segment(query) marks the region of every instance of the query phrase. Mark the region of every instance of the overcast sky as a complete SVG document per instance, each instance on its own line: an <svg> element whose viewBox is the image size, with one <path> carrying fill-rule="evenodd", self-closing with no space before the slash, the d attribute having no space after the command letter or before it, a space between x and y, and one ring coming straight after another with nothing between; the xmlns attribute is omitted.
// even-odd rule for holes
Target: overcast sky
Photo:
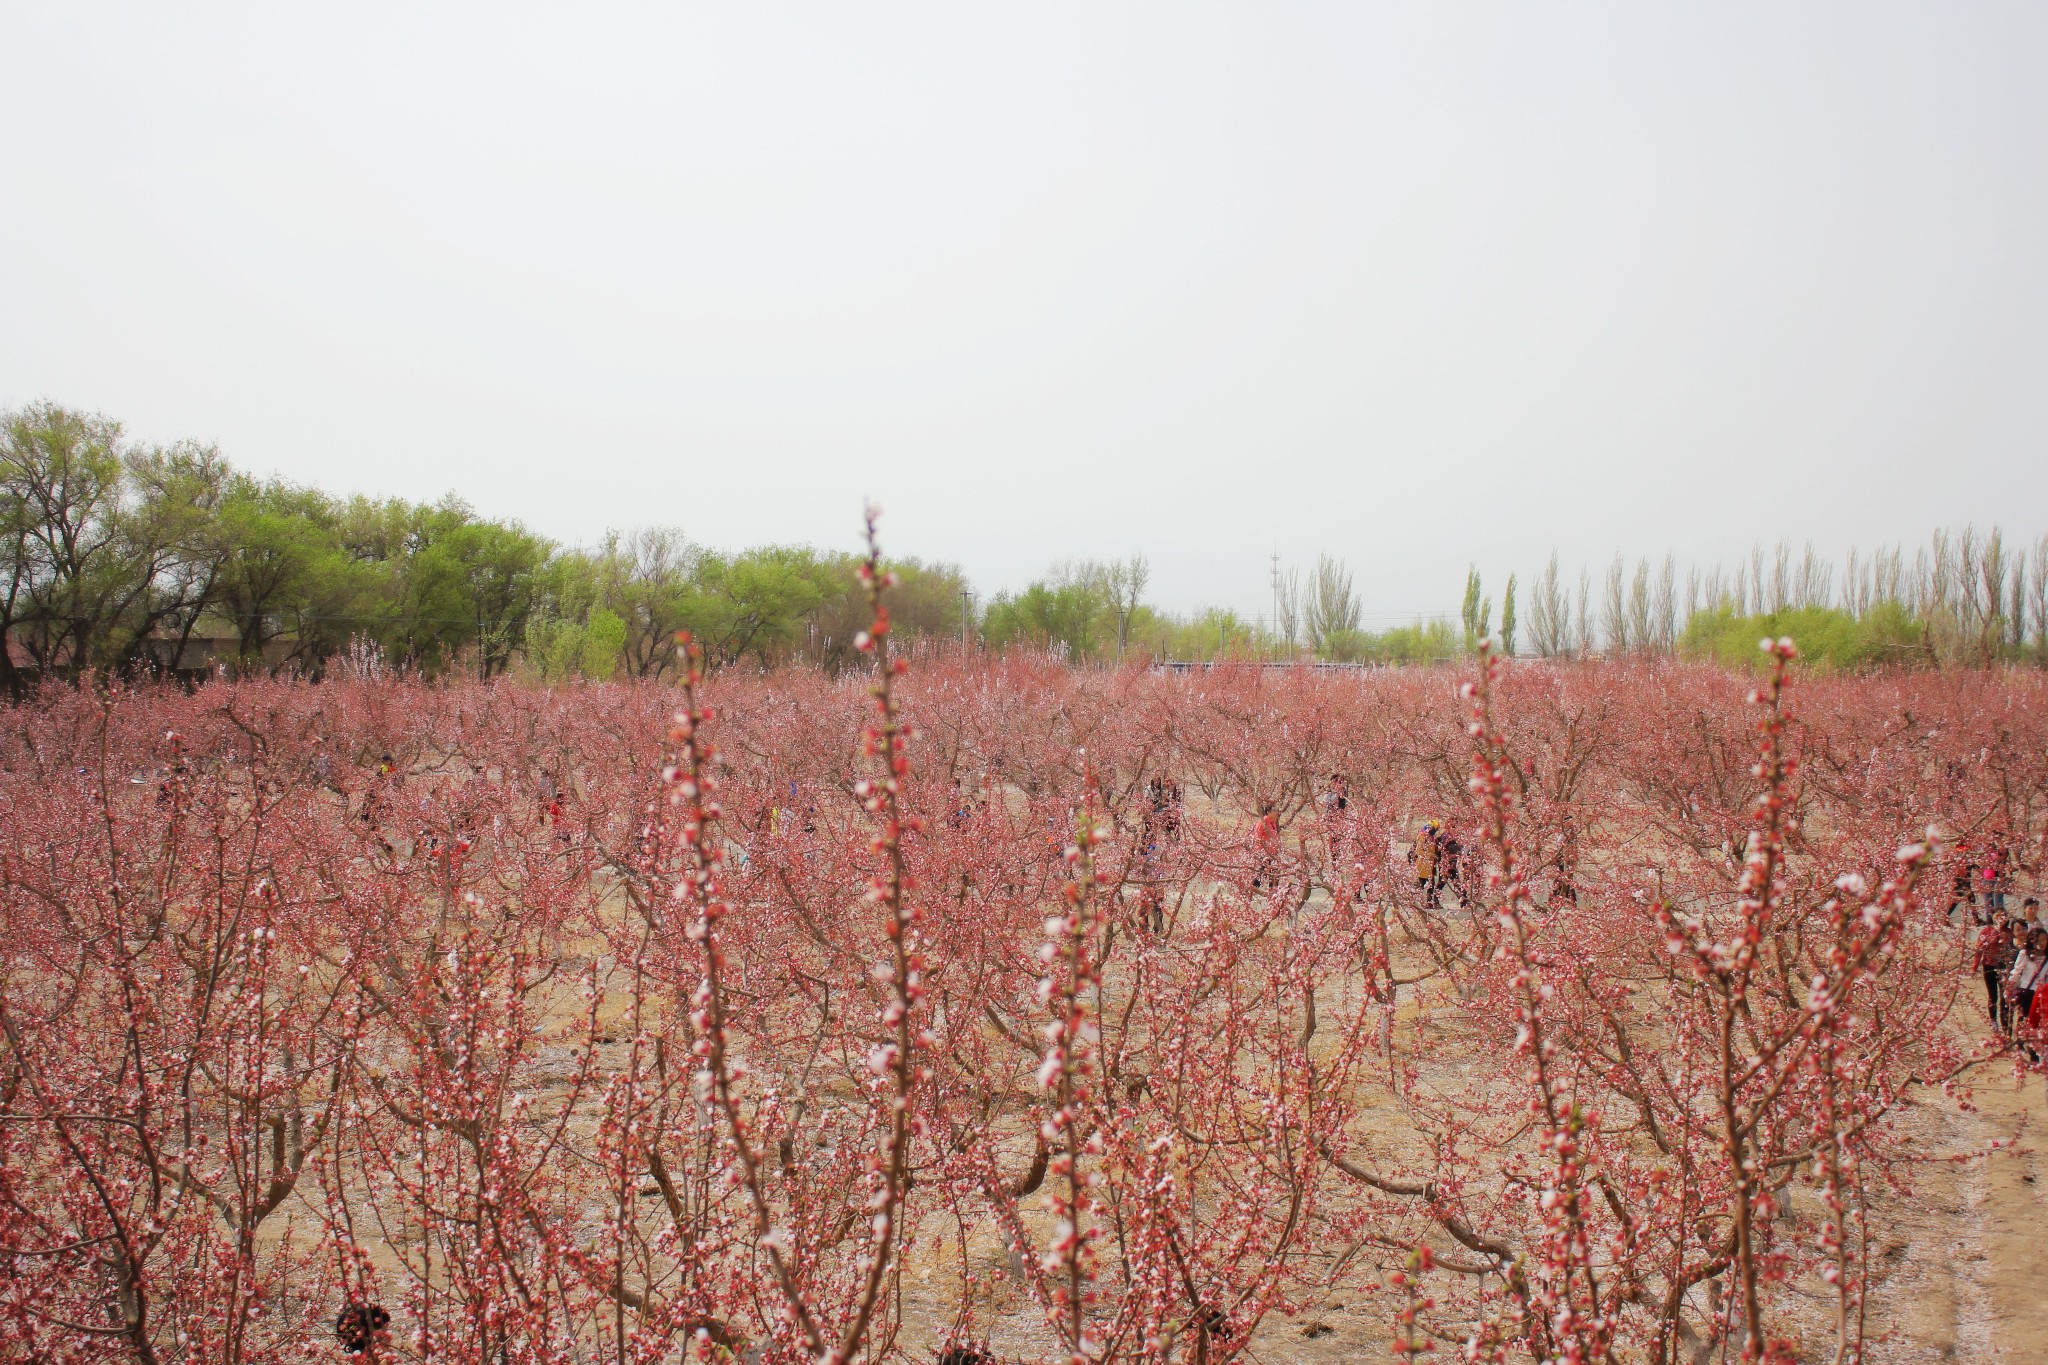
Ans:
<svg viewBox="0 0 2048 1365"><path fill-rule="evenodd" d="M1455 608L1468 559L1489 576L1642 551L1731 561L1759 537L1873 545L1972 519L2030 537L2048 526L2048 5L1965 4L1129 4L393 6L4 4L0 24L0 406L46 398L119 416L138 439L216 441L237 465L338 490L463 499L572 543L614 527L674 523L706 543L854 545L863 496L879 501L894 550L960 562L983 588L1019 587L1058 556L1149 554L1160 603L1265 609L1268 554L1346 557L1374 613Z"/></svg>

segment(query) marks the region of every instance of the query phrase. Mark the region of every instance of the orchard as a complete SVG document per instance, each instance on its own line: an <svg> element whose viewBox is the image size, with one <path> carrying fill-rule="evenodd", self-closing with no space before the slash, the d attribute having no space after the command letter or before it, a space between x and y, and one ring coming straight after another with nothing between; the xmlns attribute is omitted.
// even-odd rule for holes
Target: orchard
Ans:
<svg viewBox="0 0 2048 1365"><path fill-rule="evenodd" d="M1957 877L1991 846L2031 866L2048 816L2048 681L2031 672L1806 673L1790 640L1766 640L1753 672L1655 661L1575 666L1481 656L1469 667L1344 672L1228 666L1174 675L894 646L886 570L870 555L862 667L711 672L685 639L678 685L223 679L196 688L50 690L8 713L0 759L0 1358L23 1361L940 1362L1376 1359L1560 1362L1883 1359L1876 1259L1931 1160L2004 1160L1994 1149L1932 1150L1901 1116L2026 1072L2028 1052L1984 1019Z"/></svg>

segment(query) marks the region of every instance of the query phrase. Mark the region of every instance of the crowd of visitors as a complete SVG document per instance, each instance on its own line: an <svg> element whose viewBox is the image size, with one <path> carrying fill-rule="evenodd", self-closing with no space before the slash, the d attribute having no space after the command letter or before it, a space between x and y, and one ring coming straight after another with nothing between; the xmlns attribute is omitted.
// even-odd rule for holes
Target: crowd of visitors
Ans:
<svg viewBox="0 0 2048 1365"><path fill-rule="evenodd" d="M2016 1041L2029 1058L2037 1058L2037 1046L2048 1033L2048 972L2048 923L2043 922L2038 897L2024 897L2016 915L2009 913L2008 898L2012 890L2013 861L2008 840L1994 837L1975 846L1968 840L1958 843L1948 911L1951 921L1976 930L1972 967L1983 977L1988 1017L1999 1030Z"/></svg>
<svg viewBox="0 0 2048 1365"><path fill-rule="evenodd" d="M1979 925L1974 965L1985 981L1987 1014L2001 1030L2020 1041L2031 1055L2035 1039L2048 1035L2048 990L2038 989L2048 983L2048 927L2041 923L2038 899L2030 897L2023 901L2018 918L2009 917L2004 909L1980 905L1971 907L1971 921Z"/></svg>

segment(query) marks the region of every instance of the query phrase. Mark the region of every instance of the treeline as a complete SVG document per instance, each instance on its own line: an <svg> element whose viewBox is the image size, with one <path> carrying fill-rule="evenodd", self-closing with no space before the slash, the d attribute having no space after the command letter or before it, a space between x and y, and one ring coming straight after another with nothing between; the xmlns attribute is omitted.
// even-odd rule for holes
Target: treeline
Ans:
<svg viewBox="0 0 2048 1365"><path fill-rule="evenodd" d="M43 403L0 414L0 555L8 556L9 584L0 602L0 688L19 696L31 679L103 673L294 670L317 677L343 655L434 674L457 670L488 677L516 669L542 680L660 676L674 666L673 633L691 630L715 665L804 662L834 670L848 662L865 617L853 556L788 545L719 553L663 527L611 535L595 547L565 547L517 523L482 518L453 496L434 504L346 496L237 471L210 445L136 445L106 418ZM1149 604L1146 559L1063 561L1027 587L979 602L956 566L900 560L891 614L902 634L1043 649L1073 662L1246 659L1402 665L1456 659L1491 637L1501 649L1557 659L1660 655L1751 662L1760 636L1793 635L1809 660L1840 668L2048 662L2048 537L2016 551L2000 531L1938 532L1910 556L1899 546L1834 562L1783 543L1733 566L1679 570L1675 557L1623 559L1567 577L1555 555L1525 587L1510 575L1497 602L1473 568L1457 611L1371 631L1349 566L1332 555L1273 575L1271 615L1251 618L1221 607L1174 615Z"/></svg>
<svg viewBox="0 0 2048 1365"><path fill-rule="evenodd" d="M802 659L832 667L851 656L853 635L866 623L851 557L786 546L720 554L663 528L611 536L595 548L564 547L516 523L482 518L454 497L432 504L332 494L235 470L213 446L131 444L110 419L42 403L0 415L0 549L10 581L0 602L0 684L17 695L32 677L75 677L88 673L177 672L227 663L243 671L296 669L316 676L346 651L431 674L459 668L487 677L518 667L546 678L660 675L674 665L673 633L689 628L718 664ZM958 633L964 582L957 568L902 562L891 611L905 633Z"/></svg>
<svg viewBox="0 0 2048 1365"><path fill-rule="evenodd" d="M1471 653L1483 638L1506 652L1558 659L1670 656L1752 666L1761 637L1792 636L1809 662L1841 669L2048 663L2048 535L2017 549L1997 530L1937 531L1924 547L1852 551L1839 563L1788 543L1756 548L1733 568L1679 569L1675 557L1612 560L1597 577L1589 567L1568 578L1555 553L1525 590L1513 574L1505 582L1498 619L1476 567L1468 572L1458 617L1429 617L1379 633L1361 629L1361 604L1347 565L1325 553L1311 570L1275 571L1273 622L1247 634L1245 654L1380 663L1438 662Z"/></svg>
<svg viewBox="0 0 2048 1365"><path fill-rule="evenodd" d="M30 679L103 673L296 670L316 677L344 656L433 675L458 670L487 677L514 670L545 680L660 675L673 666L673 632L690 629L713 664L805 662L834 669L854 657L852 638L866 623L853 556L785 546L721 554L664 527L611 535L596 547L565 547L517 523L484 518L453 497L431 504L332 494L235 470L216 448L188 442L159 447L129 442L115 420L40 403L0 415L0 553L9 557L9 585L0 613L0 684L18 696ZM955 566L897 559L891 616L903 635L1042 649L1074 662L1293 656L1265 623L1219 607L1176 616L1145 601L1150 569L1139 558L1062 563L1023 590L980 601ZM1456 642L1435 625L1375 638L1337 624L1317 637L1331 657L1441 658Z"/></svg>
<svg viewBox="0 0 2048 1365"><path fill-rule="evenodd" d="M1176 615L1161 611L1143 599L1151 577L1147 560L1141 554L1128 559L1065 561L1054 565L1045 576L1018 592L999 592L988 602L980 621L981 640L990 647L1034 646L1074 662L1116 662L1134 658L1188 660L1265 656L1272 649L1261 624L1223 607Z"/></svg>
<svg viewBox="0 0 2048 1365"><path fill-rule="evenodd" d="M1439 618L1422 618L1378 632L1363 628L1361 603L1348 567L1326 553L1307 576L1297 569L1275 579L1273 617L1248 617L1219 606L1179 615L1160 611L1142 600L1150 572L1142 555L1119 561L1082 560L1059 563L1021 592L997 594L990 602L982 622L984 640L994 646L1033 643L1077 662L1108 662L1136 657L1176 661L1231 659L1282 661L1307 656L1325 662L1394 664L1438 662L1470 652L1489 629L1480 616L1476 574L1468 578L1468 613L1460 626ZM1503 631L1511 638L1514 629L1512 581L1504 603Z"/></svg>
<svg viewBox="0 0 2048 1365"><path fill-rule="evenodd" d="M1759 545L1737 566L1679 571L1674 557L1630 562L1617 555L1597 580L1589 568L1568 580L1554 554L1530 588L1525 640L1542 657L1660 655L1748 663L1761 636L1791 635L1809 660L1843 668L2048 663L2048 535L2016 550L1996 527L1987 533L1969 526L1958 532L1938 531L1910 555L1902 546L1852 552L1840 563L1819 555L1810 544L1796 552L1788 542L1769 550Z"/></svg>
<svg viewBox="0 0 2048 1365"><path fill-rule="evenodd" d="M1808 661L1839 669L2048 663L2048 536L2017 549L1997 530L1937 531L1924 547L1852 551L1839 563L1788 543L1756 548L1733 567L1679 568L1676 559L1614 558L1598 575L1589 567L1568 578L1555 554L1527 586L1510 574L1496 604L1476 567L1468 571L1459 609L1375 631L1365 628L1361 597L1348 565L1331 555L1274 574L1271 616L1249 619L1218 609L1183 618L1158 613L1144 603L1145 561L1063 563L1021 593L996 597L985 620L990 641L1036 640L1075 660L1122 658L1134 649L1156 659L1314 659L1322 662L1389 664L1440 662L1471 654L1483 638L1505 651L1561 660L1663 655L1747 666L1757 658L1760 637L1791 635Z"/></svg>
<svg viewBox="0 0 2048 1365"><path fill-rule="evenodd" d="M1362 625L1362 605L1347 564L1325 553L1305 576L1298 567L1275 575L1273 643L1285 655L1305 652L1324 662L1402 664L1446 661L1471 651L1491 632L1492 598L1483 596L1477 570L1468 572L1458 626L1441 617L1424 617L1377 632ZM1501 644L1512 654L1516 627L1514 578L1509 579L1503 601Z"/></svg>
<svg viewBox="0 0 2048 1365"><path fill-rule="evenodd" d="M1143 601L1144 561L1062 564L1020 594L998 596L988 609L987 628L991 641L1035 640L1077 660L1121 658L1133 649L1164 659L1238 658L1380 664L1443 662L1472 653L1484 638L1506 653L1565 659L1668 656L1746 666L1756 662L1760 637L1793 636L1808 662L1840 669L2048 663L2048 536L2017 549L1997 530L1937 531L1925 547L1852 551L1839 563L1788 543L1756 548L1733 567L1679 568L1677 560L1615 557L1597 574L1588 566L1567 577L1556 553L1528 584L1510 574L1497 600L1475 567L1467 572L1459 609L1375 631L1365 628L1362 600L1349 566L1331 555L1274 574L1271 616L1250 620L1220 609L1181 619L1154 612Z"/></svg>

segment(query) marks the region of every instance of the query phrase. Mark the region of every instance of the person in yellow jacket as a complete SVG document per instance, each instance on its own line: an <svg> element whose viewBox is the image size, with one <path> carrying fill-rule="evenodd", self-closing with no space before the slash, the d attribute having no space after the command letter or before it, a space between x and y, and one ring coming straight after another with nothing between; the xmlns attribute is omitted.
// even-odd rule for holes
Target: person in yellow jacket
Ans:
<svg viewBox="0 0 2048 1365"><path fill-rule="evenodd" d="M1439 823L1432 820L1425 822L1408 855L1415 866L1418 886L1422 893L1425 906L1434 908L1438 905L1439 879Z"/></svg>

